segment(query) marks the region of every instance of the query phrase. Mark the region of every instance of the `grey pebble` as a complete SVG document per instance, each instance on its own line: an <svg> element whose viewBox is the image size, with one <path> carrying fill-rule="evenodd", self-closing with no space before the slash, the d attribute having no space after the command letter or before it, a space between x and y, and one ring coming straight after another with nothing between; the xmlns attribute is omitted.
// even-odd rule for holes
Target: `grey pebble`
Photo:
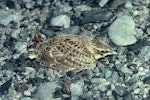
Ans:
<svg viewBox="0 0 150 100"><path fill-rule="evenodd" d="M36 99L41 100L53 100L53 93L54 93L56 88L60 88L62 87L56 84L58 83L52 82L46 82L48 83L44 83L40 85L37 91L36 97L37 95L38 98Z"/></svg>
<svg viewBox="0 0 150 100"><path fill-rule="evenodd" d="M121 71L124 73L129 74L133 74L133 71L126 66L125 65L121 67Z"/></svg>
<svg viewBox="0 0 150 100"><path fill-rule="evenodd" d="M99 0L99 5L100 7L104 7L107 3L109 0Z"/></svg>
<svg viewBox="0 0 150 100"><path fill-rule="evenodd" d="M106 70L105 77L105 78L109 78L112 74L112 71L108 70Z"/></svg>
<svg viewBox="0 0 150 100"><path fill-rule="evenodd" d="M72 83L70 87L71 92L71 96L79 96L83 94L82 86L78 84Z"/></svg>
<svg viewBox="0 0 150 100"><path fill-rule="evenodd" d="M125 6L125 8L131 9L133 7L131 2L130 1L126 1Z"/></svg>
<svg viewBox="0 0 150 100"><path fill-rule="evenodd" d="M27 47L27 43L26 42L18 41L15 45L14 50L16 50L20 52L24 51L25 50L26 52Z"/></svg>
<svg viewBox="0 0 150 100"><path fill-rule="evenodd" d="M20 33L21 29L18 29L16 30L11 33L11 37L17 39Z"/></svg>
<svg viewBox="0 0 150 100"><path fill-rule="evenodd" d="M134 34L135 34L135 24L133 20L130 16L125 15L123 16L122 16L116 19L113 24L109 27L109 31L108 34L113 43L119 46L125 46L129 45L134 44L137 40Z"/></svg>
<svg viewBox="0 0 150 100"><path fill-rule="evenodd" d="M143 61L149 61L150 59L150 46L147 46L143 47L140 51L139 56L143 59L145 60Z"/></svg>
<svg viewBox="0 0 150 100"><path fill-rule="evenodd" d="M131 94L128 94L124 96L123 100L133 100L133 98Z"/></svg>
<svg viewBox="0 0 150 100"><path fill-rule="evenodd" d="M143 30L139 28L137 29L136 30L136 36L137 38L141 38L142 37L144 32L143 31Z"/></svg>
<svg viewBox="0 0 150 100"><path fill-rule="evenodd" d="M127 89L123 86L116 86L114 91L119 95L122 96L125 94Z"/></svg>
<svg viewBox="0 0 150 100"><path fill-rule="evenodd" d="M61 15L57 16L51 19L51 26L57 26L65 28L69 28L70 26L70 17L66 15Z"/></svg>
<svg viewBox="0 0 150 100"><path fill-rule="evenodd" d="M150 29L149 27L146 31L149 35L150 33Z"/></svg>
<svg viewBox="0 0 150 100"><path fill-rule="evenodd" d="M19 23L19 22L21 19L21 17L17 15L5 13L0 13L0 24L6 26L11 22L13 21Z"/></svg>
<svg viewBox="0 0 150 100"><path fill-rule="evenodd" d="M30 9L34 7L35 2L29 2L25 4L26 8Z"/></svg>
<svg viewBox="0 0 150 100"><path fill-rule="evenodd" d="M103 92L107 90L107 86L101 85L102 84L98 85L98 87L99 91Z"/></svg>
<svg viewBox="0 0 150 100"><path fill-rule="evenodd" d="M78 6L77 6L73 9L76 11L85 11L93 9L89 6L85 5L80 5Z"/></svg>
<svg viewBox="0 0 150 100"><path fill-rule="evenodd" d="M91 81L92 83L104 85L109 85L111 83L104 78L92 78Z"/></svg>
<svg viewBox="0 0 150 100"><path fill-rule="evenodd" d="M115 70L112 74L112 80L113 82L117 82L119 78L119 76L117 72Z"/></svg>

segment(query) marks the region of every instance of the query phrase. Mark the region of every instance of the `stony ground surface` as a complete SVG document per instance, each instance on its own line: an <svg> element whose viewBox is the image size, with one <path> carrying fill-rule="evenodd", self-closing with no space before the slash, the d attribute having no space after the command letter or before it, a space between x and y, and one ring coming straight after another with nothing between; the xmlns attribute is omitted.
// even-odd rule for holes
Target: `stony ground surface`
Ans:
<svg viewBox="0 0 150 100"><path fill-rule="evenodd" d="M150 4L149 0L0 0L0 100L149 100L150 96L150 10ZM110 42L110 44L118 54L101 59L97 63L97 67L91 70L85 70L79 73L67 72L62 72L41 66L36 60L31 60L27 58L27 48L33 43L32 40L34 38L36 25L40 28L40 32L43 40L47 39L61 33L87 35L93 37L106 37Z"/></svg>

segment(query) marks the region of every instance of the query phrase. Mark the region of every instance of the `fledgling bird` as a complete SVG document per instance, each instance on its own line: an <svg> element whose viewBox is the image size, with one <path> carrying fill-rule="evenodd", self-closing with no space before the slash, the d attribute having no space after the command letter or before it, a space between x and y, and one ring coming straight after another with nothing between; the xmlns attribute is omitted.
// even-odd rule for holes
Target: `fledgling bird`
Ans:
<svg viewBox="0 0 150 100"><path fill-rule="evenodd" d="M77 72L81 71L85 69L90 69L95 67L98 59L103 58L108 55L112 55L117 53L109 46L109 45L106 41L99 39L92 38L84 36L79 35L67 34L62 34L49 39L45 41L41 42L37 45L35 49L30 49L29 52L28 57L31 59L35 58L39 61L41 65L45 66L58 70L70 70L76 72Z"/></svg>

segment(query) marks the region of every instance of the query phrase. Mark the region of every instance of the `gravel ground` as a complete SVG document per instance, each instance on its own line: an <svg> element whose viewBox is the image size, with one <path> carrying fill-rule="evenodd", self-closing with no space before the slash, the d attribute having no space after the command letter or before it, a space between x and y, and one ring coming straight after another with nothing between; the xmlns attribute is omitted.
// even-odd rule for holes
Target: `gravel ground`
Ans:
<svg viewBox="0 0 150 100"><path fill-rule="evenodd" d="M0 0L0 100L150 100L150 9L150 4L149 0ZM27 54L27 49L32 43L35 33L35 28L37 25L40 29L43 41L47 39L62 33L87 35L93 37L105 37L109 39L111 47L119 54L100 59L97 63L97 67L77 73L71 72L63 72L47 68L42 66L35 60L28 59Z"/></svg>

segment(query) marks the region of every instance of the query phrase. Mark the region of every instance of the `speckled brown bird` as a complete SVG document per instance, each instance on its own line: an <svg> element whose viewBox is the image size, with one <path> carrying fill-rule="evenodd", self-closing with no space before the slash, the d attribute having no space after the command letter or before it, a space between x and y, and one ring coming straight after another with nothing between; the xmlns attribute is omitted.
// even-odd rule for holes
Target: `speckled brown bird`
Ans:
<svg viewBox="0 0 150 100"><path fill-rule="evenodd" d="M96 64L97 60L106 56L115 54L117 53L113 50L112 49L106 41L99 39L91 38L86 36L67 34L62 34L49 39L38 44L36 48L34 49L30 49L29 52L29 58L31 59L35 58L39 61L41 65L45 66L58 70L70 70L76 72L82 71L82 70L86 69L90 69L96 66Z"/></svg>

